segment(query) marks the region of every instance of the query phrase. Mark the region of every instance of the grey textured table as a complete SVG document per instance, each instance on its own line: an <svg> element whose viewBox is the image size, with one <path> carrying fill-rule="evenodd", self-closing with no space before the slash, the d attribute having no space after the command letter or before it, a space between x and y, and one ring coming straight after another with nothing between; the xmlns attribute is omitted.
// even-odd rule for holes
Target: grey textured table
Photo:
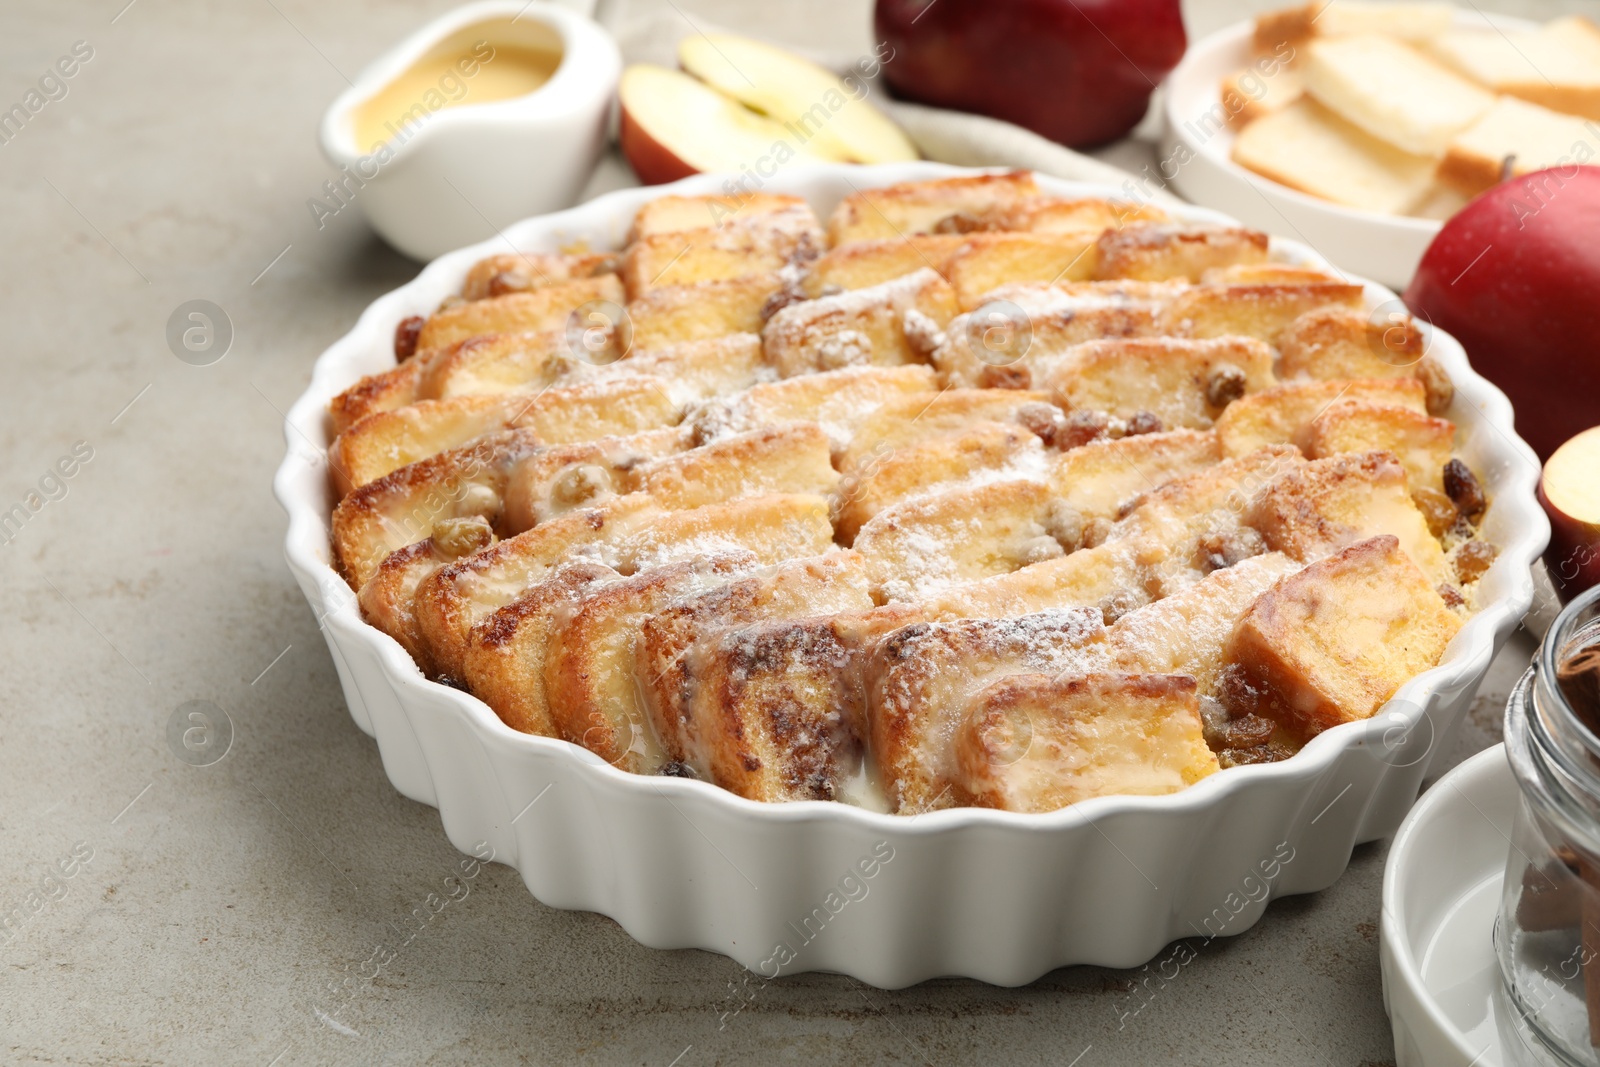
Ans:
<svg viewBox="0 0 1600 1067"><path fill-rule="evenodd" d="M486 866L465 898L429 922L376 981L361 980L362 965L458 863L433 810L400 798L387 783L374 744L350 722L318 628L281 560L283 518L268 489L281 453L281 413L305 385L312 360L374 296L409 279L417 267L386 248L352 210L317 228L305 203L333 173L314 147L315 122L346 76L447 3L148 0L8 4L2 13L0 108L9 108L80 40L93 55L1 150L0 304L10 339L0 400L0 512L38 492L42 505L0 551L5 700L0 706L0 910L24 915L0 940L0 1063L252 1064L482 1062L694 1064L749 1062L1363 1064L1393 1059L1379 992L1376 934L1384 845L1359 848L1344 879L1324 894L1278 901L1249 933L1211 943L1169 984L1140 973L1069 967L1019 990L948 979L889 994L836 975L802 975L771 984L721 1029L743 972L717 954L644 950L600 915L554 911L532 900L514 870ZM693 15L812 47L866 47L868 3L677 2ZM169 315L193 298L222 306L235 332L226 358L204 367L177 360L165 341ZM231 748L208 767L180 762L168 726L187 701L209 701L232 721ZM1494 741L1505 692L1529 652L1525 636L1499 659L1448 762ZM1242 15L1244 7L1193 0L1187 14L1195 36ZM1570 2L1504 8L1541 17L1579 6ZM1130 142L1107 155L1137 161L1149 149ZM613 162L596 187L626 180Z"/></svg>

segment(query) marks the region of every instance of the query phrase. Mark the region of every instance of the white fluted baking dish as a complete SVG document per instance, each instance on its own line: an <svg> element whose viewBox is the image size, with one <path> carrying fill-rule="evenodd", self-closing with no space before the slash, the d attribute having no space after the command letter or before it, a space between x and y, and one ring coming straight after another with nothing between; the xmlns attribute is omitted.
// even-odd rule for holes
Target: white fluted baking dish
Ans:
<svg viewBox="0 0 1600 1067"><path fill-rule="evenodd" d="M1533 495L1538 463L1512 430L1512 407L1500 391L1473 372L1456 341L1432 330L1428 341L1455 381L1459 451L1493 496L1482 534L1502 549L1480 586L1481 609L1452 641L1441 664L1402 687L1386 718L1329 730L1288 761L1229 769L1169 797L1100 797L1051 814L1029 815L969 808L895 817L830 802L759 804L700 781L628 774L567 742L516 733L467 693L426 680L397 642L362 621L352 592L330 565L326 403L362 375L391 367L393 326L404 316L428 313L458 288L470 263L493 252L554 250L582 238L596 248L618 248L639 205L665 193L700 195L721 191L722 177L701 175L672 185L618 191L566 212L519 222L501 238L442 256L410 283L376 300L315 365L310 386L288 413L286 457L275 478L275 493L289 514L286 559L323 627L354 720L377 741L389 780L405 796L438 807L448 838L464 851L486 842L550 906L603 912L646 946L716 950L767 977L809 970L838 971L887 989L950 974L1013 986L1070 963L1136 966L1178 937L1237 934L1250 926L1274 896L1321 890L1341 875L1354 845L1392 833L1414 800L1431 758L1463 714L1495 653L1532 601L1531 565L1547 539L1549 526ZM858 189L963 173L945 165L918 163L867 167L823 166L784 172L764 189L804 196L824 218L838 200ZM1117 189L1038 177L1046 193L1117 197ZM1280 258L1321 263L1301 245L1273 240ZM1228 222L1216 213L1186 207L1177 213L1194 221ZM1374 306L1394 297L1369 285Z"/></svg>

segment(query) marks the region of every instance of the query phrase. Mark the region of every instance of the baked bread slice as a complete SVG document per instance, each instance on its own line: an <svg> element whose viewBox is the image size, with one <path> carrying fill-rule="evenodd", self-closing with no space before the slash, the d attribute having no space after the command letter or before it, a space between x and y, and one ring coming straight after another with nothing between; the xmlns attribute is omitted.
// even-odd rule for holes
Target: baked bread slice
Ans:
<svg viewBox="0 0 1600 1067"><path fill-rule="evenodd" d="M602 300L620 304L624 298L622 287L616 275L606 274L597 277L558 283L537 289L462 303L437 312L425 321L417 338L416 349L420 351L443 347L471 337L490 333L543 332L562 328L573 311L585 303Z"/></svg>
<svg viewBox="0 0 1600 1067"><path fill-rule="evenodd" d="M1600 28L1589 18L1577 15L1553 20L1531 31L1471 29L1452 30L1428 42L1431 53L1455 70L1489 89L1554 111L1589 119L1600 119Z"/></svg>
<svg viewBox="0 0 1600 1067"><path fill-rule="evenodd" d="M1244 228L1159 222L1145 222L1102 231L1096 242L1096 253L1093 259L1093 276L1100 279L1126 279L1156 281L1180 279L1199 283L1207 270L1237 265L1262 263L1267 259L1268 239L1265 233Z"/></svg>
<svg viewBox="0 0 1600 1067"><path fill-rule="evenodd" d="M882 284L792 304L774 313L761 332L767 361L782 378L852 366L887 366L927 362L939 332L957 313L956 294L936 271L924 268Z"/></svg>
<svg viewBox="0 0 1600 1067"><path fill-rule="evenodd" d="M517 464L510 471L505 487L501 525L510 533L522 532L574 509L594 506L606 499L632 492L635 484L630 473L648 461L687 450L694 444L688 431L680 427L668 427L630 435L602 437L593 441L547 447Z"/></svg>
<svg viewBox="0 0 1600 1067"><path fill-rule="evenodd" d="M1508 165L1512 175L1521 175L1553 167L1569 167L1600 152L1600 135L1594 122L1510 97L1502 97L1473 124L1451 138L1438 169L1440 181L1460 194L1469 198L1501 182ZM1537 204L1526 207L1531 213ZM1552 183L1552 192L1560 186Z"/></svg>
<svg viewBox="0 0 1600 1067"><path fill-rule="evenodd" d="M811 208L802 197L757 192L731 196L704 196L700 197L668 196L657 197L643 205L636 214L627 238L629 244L660 235L727 227L764 216L811 216Z"/></svg>
<svg viewBox="0 0 1600 1067"><path fill-rule="evenodd" d="M821 227L809 207L803 203L778 211L731 218L707 229L655 233L635 239L623 260L622 277L628 296L637 298L655 287L725 280L780 271L784 268L803 265L820 256L824 240Z"/></svg>
<svg viewBox="0 0 1600 1067"><path fill-rule="evenodd" d="M1153 415L1164 429L1206 429L1233 400L1277 384L1273 371L1274 352L1265 343L1248 337L1226 336L1203 340L1151 337L1091 341L1072 347L1059 356L1035 365L1034 384L1067 409L1102 412L1126 420L1140 414Z"/></svg>
<svg viewBox="0 0 1600 1067"><path fill-rule="evenodd" d="M1426 390L1421 383L1411 378L1340 380L1284 383L1240 399L1229 406L1217 419L1216 431L1223 455L1233 457L1244 456L1273 444L1303 444L1309 425L1332 404L1347 399L1404 407L1424 414L1426 410Z"/></svg>
<svg viewBox="0 0 1600 1067"><path fill-rule="evenodd" d="M981 210L953 215L942 221L939 230L964 233L998 231L1045 233L1076 233L1086 231L1098 232L1110 228L1142 222L1165 222L1171 217L1161 208L1145 203L1094 198L1072 198L1041 195L1002 202Z"/></svg>
<svg viewBox="0 0 1600 1067"><path fill-rule="evenodd" d="M1218 759L1205 742L1194 679L1186 674L1148 675L1099 672L1091 673L1010 675L977 693L953 737L959 791L972 805L1021 812L1048 812L1099 795L1162 795L1175 792L1219 770Z"/></svg>
<svg viewBox="0 0 1600 1067"><path fill-rule="evenodd" d="M1495 104L1495 96L1418 50L1390 37L1364 34L1311 41L1304 73L1307 93L1339 117L1405 153L1438 158L1452 138L1475 122Z"/></svg>
<svg viewBox="0 0 1600 1067"><path fill-rule="evenodd" d="M468 301L479 300L615 273L619 259L614 253L543 253L521 252L492 255L476 262L469 268L461 289L461 298Z"/></svg>
<svg viewBox="0 0 1600 1067"><path fill-rule="evenodd" d="M971 234L945 262L943 273L949 278L962 309L971 310L981 305L991 291L1004 285L1037 282L1048 284L1086 280L1095 276L1097 241L1102 231L1085 229L1080 231L1052 232L987 232Z"/></svg>
<svg viewBox="0 0 1600 1067"><path fill-rule="evenodd" d="M1232 638L1229 655L1263 696L1251 711L1271 718L1306 737L1343 723L1370 718L1405 682L1435 664L1462 624L1391 535L1358 542L1281 581L1247 610Z"/></svg>
<svg viewBox="0 0 1600 1067"><path fill-rule="evenodd" d="M694 409L686 420L700 441L711 441L723 436L790 421L816 422L827 433L836 452L848 447L858 427L886 402L913 394L925 394L930 401L939 387L931 367L913 365L892 367L860 367L800 376L782 381L758 384L735 397L706 403Z"/></svg>
<svg viewBox="0 0 1600 1067"><path fill-rule="evenodd" d="M1314 100L1303 97L1253 121L1240 130L1229 153L1233 161L1286 187L1344 206L1377 213L1399 215L1409 213L1428 196L1434 182L1435 158L1402 150L1354 125Z"/></svg>
<svg viewBox="0 0 1600 1067"><path fill-rule="evenodd" d="M1304 438L1306 456L1312 459L1328 458L1343 453L1382 451L1393 455L1405 470L1407 484L1412 493L1424 489L1443 494L1443 469L1451 459L1455 435L1455 424L1404 407L1376 404L1368 401L1344 399L1331 404L1308 425Z"/></svg>
<svg viewBox="0 0 1600 1067"><path fill-rule="evenodd" d="M927 397L917 394L889 398L856 426L848 447L838 454L839 468L846 473L858 472L907 447L957 433L983 422L1033 424L1059 417L1060 413L1043 393L1009 389L976 389L946 388Z"/></svg>
<svg viewBox="0 0 1600 1067"><path fill-rule="evenodd" d="M854 290L882 284L924 268L935 270L948 279L944 263L969 240L965 236L945 234L918 234L905 237L853 242L833 248L810 265L801 284L801 292L808 298L827 296L838 290Z"/></svg>
<svg viewBox="0 0 1600 1067"><path fill-rule="evenodd" d="M1454 20L1455 7L1447 2L1393 2L1389 0L1309 0L1304 4L1269 12L1257 17L1252 45L1258 54L1283 53L1285 44L1297 51L1316 38L1372 34L1380 34L1420 44L1435 39L1449 30Z"/></svg>
<svg viewBox="0 0 1600 1067"><path fill-rule="evenodd" d="M841 201L830 216L827 226L829 244L835 247L857 241L896 238L935 231L940 222L953 216L976 213L1036 196L1040 193L1031 171L1014 172L905 183L854 193Z"/></svg>
<svg viewBox="0 0 1600 1067"><path fill-rule="evenodd" d="M1220 88L1222 104L1228 125L1240 130L1255 120L1279 112L1304 96L1304 80L1295 68L1283 64L1269 74L1257 69L1245 68L1224 78Z"/></svg>
<svg viewBox="0 0 1600 1067"><path fill-rule="evenodd" d="M653 287L627 304L634 346L645 350L734 333L759 334L766 321L765 310L770 300L786 286L782 275L771 273L689 284Z"/></svg>

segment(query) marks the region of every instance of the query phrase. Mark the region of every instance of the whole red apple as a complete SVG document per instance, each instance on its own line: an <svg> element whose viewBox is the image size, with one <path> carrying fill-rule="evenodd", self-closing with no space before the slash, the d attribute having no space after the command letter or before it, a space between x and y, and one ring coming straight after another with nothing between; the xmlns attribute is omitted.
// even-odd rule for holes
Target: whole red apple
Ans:
<svg viewBox="0 0 1600 1067"><path fill-rule="evenodd" d="M1412 311L1457 337L1476 369L1505 391L1514 405L1516 429L1543 461L1568 438L1600 422L1600 167L1574 165L1541 171L1504 182L1479 196L1445 224L1426 252L1403 298Z"/></svg>
<svg viewBox="0 0 1600 1067"><path fill-rule="evenodd" d="M914 102L979 113L1018 124L1052 140L1075 148L1102 144L1127 134L1143 117L1155 87L1182 58L1187 43L1178 0L890 0L876 0L875 33L893 52L884 60L883 73L895 95Z"/></svg>

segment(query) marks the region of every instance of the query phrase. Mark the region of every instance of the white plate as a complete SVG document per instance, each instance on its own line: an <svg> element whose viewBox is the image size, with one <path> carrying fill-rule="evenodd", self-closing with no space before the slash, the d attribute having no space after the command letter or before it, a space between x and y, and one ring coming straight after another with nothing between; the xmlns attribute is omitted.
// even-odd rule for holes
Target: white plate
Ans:
<svg viewBox="0 0 1600 1067"><path fill-rule="evenodd" d="M1163 148L1160 166L1165 177L1189 200L1233 215L1250 226L1299 240L1340 268L1402 290L1443 223L1433 220L1393 216L1347 208L1294 190L1231 162L1234 131L1214 119L1226 113L1221 104L1220 81L1251 63L1252 21L1243 21L1194 42L1166 83ZM1463 28L1532 28L1535 24L1524 20L1475 12L1459 12L1456 23Z"/></svg>
<svg viewBox="0 0 1600 1067"><path fill-rule="evenodd" d="M1500 1067L1504 1060L1499 1026L1505 1005L1499 996L1500 978L1492 937L1499 906L1518 793L1502 744L1478 754L1444 776L1419 801L1395 837L1384 875L1380 946L1385 1005L1393 1025L1398 1067Z"/></svg>
<svg viewBox="0 0 1600 1067"><path fill-rule="evenodd" d="M1354 844L1391 834L1414 799L1431 756L1464 713L1493 656L1533 600L1530 566L1548 539L1548 524L1533 495L1538 463L1512 430L1512 408L1502 392L1473 372L1455 340L1425 327L1429 342L1457 385L1458 452L1483 478L1492 500L1484 531L1502 550L1481 584L1484 608L1456 635L1440 665L1401 687L1394 704L1417 743L1394 750L1395 721L1352 724L1325 732L1287 762L1227 770L1169 797L1101 797L1043 816L964 807L902 818L829 802L758 804L696 780L630 775L563 741L515 733L479 699L425 679L397 643L362 620L349 588L330 566L327 401L362 376L393 365L392 335L399 318L433 311L479 257L508 249L498 240L448 254L366 309L352 330L324 353L286 422L288 453L275 479L275 493L290 515L286 558L324 628L353 719L376 740L391 783L406 796L438 807L449 840L518 867L533 893L548 905L604 912L647 946L721 951L760 974L830 969L888 988L945 974L1009 985L1025 983L1059 966L1084 962L1125 968L1147 960L1172 940L1202 931L1232 935L1249 927L1273 896L1321 890L1342 873ZM666 186L618 191L575 209L513 225L506 236L521 251L552 251L578 238L597 248L617 247L640 204L664 194L719 193L725 178L709 174ZM971 172L931 162L868 167L822 166L786 171L766 184L766 191L804 196L822 215L856 189ZM1113 188L1038 177L1046 193L1117 197ZM876 851L893 857L866 879L848 874ZM1319 263L1305 248L1278 240L1273 249L1284 258ZM1184 207L1179 214L1197 221L1226 221L1215 213ZM1367 296L1374 306L1394 296L1374 285Z"/></svg>

